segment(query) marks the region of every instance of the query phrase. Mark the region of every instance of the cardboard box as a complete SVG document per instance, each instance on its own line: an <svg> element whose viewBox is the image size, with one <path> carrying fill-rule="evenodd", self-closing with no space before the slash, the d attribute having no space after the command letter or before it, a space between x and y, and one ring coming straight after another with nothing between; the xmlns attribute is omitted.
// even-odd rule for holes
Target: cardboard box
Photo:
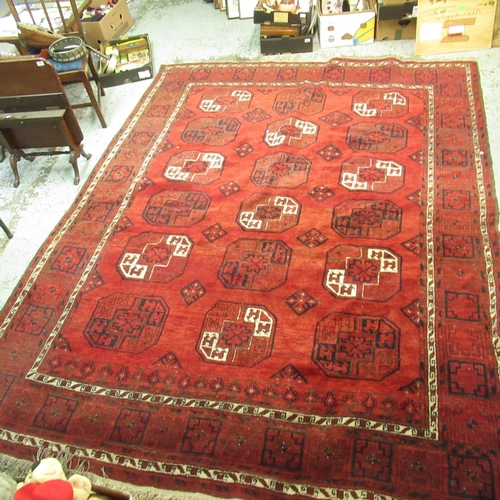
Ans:
<svg viewBox="0 0 500 500"><path fill-rule="evenodd" d="M464 4L463 0L448 0L444 3L439 2L439 6L434 0L418 0L418 7L417 28L415 50L416 55L426 55L448 53L490 48L492 44L497 1L493 0Z"/></svg>
<svg viewBox="0 0 500 500"><path fill-rule="evenodd" d="M493 47L497 47L500 46L500 3L498 2L497 1L496 13L495 15L494 28L492 44Z"/></svg>
<svg viewBox="0 0 500 500"><path fill-rule="evenodd" d="M101 83L103 87L110 87L152 78L153 76L153 71L151 47L148 34L144 34L101 42L100 51L106 55L112 55L112 60L101 59L99 71Z"/></svg>
<svg viewBox="0 0 500 500"><path fill-rule="evenodd" d="M379 0L377 10L375 37L376 41L389 40L416 39L416 27L417 23L416 18L417 7L418 3L417 0L399 0L398 4L390 0L384 0L383 3Z"/></svg>
<svg viewBox="0 0 500 500"><path fill-rule="evenodd" d="M376 41L393 40L398 40L415 39L417 22L416 18L400 20L379 20L377 17L376 28Z"/></svg>
<svg viewBox="0 0 500 500"><path fill-rule="evenodd" d="M320 48L329 48L341 46L356 45L365 44L374 42L375 34L375 20L376 14L374 0L366 0L366 9L361 11L345 12L333 14L326 14L320 13L318 27Z"/></svg>
<svg viewBox="0 0 500 500"><path fill-rule="evenodd" d="M86 43L96 49L99 49L99 44L105 41L117 39L125 34L132 25L133 21L127 5L127 0L119 0L106 15L100 21L86 21L82 22L84 33ZM94 8L98 7L103 3L102 0L92 0L88 6Z"/></svg>
<svg viewBox="0 0 500 500"><path fill-rule="evenodd" d="M288 11L280 10L280 4L277 2L275 9L270 9L264 0L259 0L254 10L254 24L263 24L267 23L272 24L284 24L288 25L297 24L308 26L311 20L310 4L308 0L303 2L304 6L300 7L298 11Z"/></svg>
<svg viewBox="0 0 500 500"><path fill-rule="evenodd" d="M313 35L299 35L301 36L285 37L261 37L260 39L261 53L265 55L287 53L304 53L313 51Z"/></svg>

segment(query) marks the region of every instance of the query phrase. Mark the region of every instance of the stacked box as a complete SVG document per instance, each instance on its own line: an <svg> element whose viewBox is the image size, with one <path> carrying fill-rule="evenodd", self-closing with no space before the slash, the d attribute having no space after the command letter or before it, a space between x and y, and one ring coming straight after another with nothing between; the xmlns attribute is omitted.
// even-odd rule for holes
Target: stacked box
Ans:
<svg viewBox="0 0 500 500"><path fill-rule="evenodd" d="M311 7L308 2L301 2L301 5L307 3L307 7L299 7L299 3L294 0L259 0L254 11L254 24L260 24L260 45L262 54L296 53L309 52L313 52L313 35Z"/></svg>
<svg viewBox="0 0 500 500"><path fill-rule="evenodd" d="M356 3L356 7L352 10L347 12L339 12L331 14L327 14L322 11L319 16L318 30L320 47L325 48L373 43L375 38L375 18L376 16L374 0L363 0Z"/></svg>
<svg viewBox="0 0 500 500"><path fill-rule="evenodd" d="M103 18L98 21L86 21L82 22L83 29L86 43L97 50L102 42L118 38L124 35L132 25L133 21L127 5L127 0L119 0ZM90 8L97 8L103 3L102 0L91 0L87 6Z"/></svg>
<svg viewBox="0 0 500 500"><path fill-rule="evenodd" d="M415 39L416 35L416 27L417 23L416 18L418 4L418 0L378 0L376 24L376 41L389 40L394 40Z"/></svg>

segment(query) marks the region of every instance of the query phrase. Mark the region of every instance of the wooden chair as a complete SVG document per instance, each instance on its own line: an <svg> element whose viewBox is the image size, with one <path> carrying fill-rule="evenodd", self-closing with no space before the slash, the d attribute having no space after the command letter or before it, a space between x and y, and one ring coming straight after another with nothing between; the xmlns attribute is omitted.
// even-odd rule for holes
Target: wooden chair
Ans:
<svg viewBox="0 0 500 500"><path fill-rule="evenodd" d="M62 86L60 79L53 66L42 58L25 56L10 58L0 58L0 130L0 154L4 155L6 150L10 157L10 163L14 176L14 187L18 187L20 182L17 162L22 158L32 161L36 156L69 154L74 173L74 183L78 184L80 180L78 165L79 155L89 159L82 146L83 134Z"/></svg>
<svg viewBox="0 0 500 500"><path fill-rule="evenodd" d="M80 16L90 0L37 0L33 3L23 0L6 0L10 10L17 23L26 24L31 24L50 31L55 34L65 36L77 36L84 41L84 33ZM82 83L90 100L80 103L72 103L72 108L93 107L102 126L107 127L100 105L100 97L105 95L98 73L91 55L86 48L84 56L72 62L57 62L52 59L48 59L55 67L60 79L63 84ZM29 47L30 39L26 42L27 48L42 49L40 46ZM95 94L90 80L95 82L97 88Z"/></svg>
<svg viewBox="0 0 500 500"><path fill-rule="evenodd" d="M4 222L0 218L0 226L4 231L8 238L11 239L13 238L13 234L12 233Z"/></svg>

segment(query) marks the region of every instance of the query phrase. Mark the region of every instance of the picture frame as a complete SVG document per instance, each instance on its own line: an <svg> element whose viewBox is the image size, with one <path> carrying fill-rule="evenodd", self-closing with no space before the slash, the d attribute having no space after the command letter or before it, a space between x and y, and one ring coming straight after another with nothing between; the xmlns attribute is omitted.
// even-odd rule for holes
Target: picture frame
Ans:
<svg viewBox="0 0 500 500"><path fill-rule="evenodd" d="M254 11L256 7L257 3L257 0L239 0L239 15L240 19L244 19L253 18L254 16Z"/></svg>
<svg viewBox="0 0 500 500"><path fill-rule="evenodd" d="M239 0L226 0L226 11L228 19L239 19L240 17L240 13Z"/></svg>

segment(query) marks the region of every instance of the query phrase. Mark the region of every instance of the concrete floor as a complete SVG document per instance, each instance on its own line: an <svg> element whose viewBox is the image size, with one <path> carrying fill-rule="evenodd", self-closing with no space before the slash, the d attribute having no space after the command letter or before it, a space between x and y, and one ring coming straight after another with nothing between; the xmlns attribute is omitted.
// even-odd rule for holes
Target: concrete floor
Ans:
<svg viewBox="0 0 500 500"><path fill-rule="evenodd" d="M77 110L77 116L85 136L84 147L93 157L89 160L80 159L81 182L78 186L73 186L73 172L66 156L39 158L32 163L20 161L21 184L17 189L13 187L13 176L7 160L0 165L0 217L7 223L15 236L9 241L0 229L0 307L3 307L37 250L70 206L103 152L152 81L146 80L109 89L101 104L109 127L102 129L92 109ZM260 54L258 26L254 25L252 19L240 20L228 20L225 13L215 10L212 5L199 0L129 0L129 8L135 23L128 34L148 33L152 44L155 69L163 63L210 61L324 61L337 57L352 57L365 58L395 56L404 59L414 59L414 41L381 42L365 45L321 50L316 46L314 53L290 55L264 56ZM493 140L500 129L500 48L420 58L422 60L461 59L476 60L480 69L494 169L500 171L500 141ZM496 191L500 196L500 173L497 173Z"/></svg>

